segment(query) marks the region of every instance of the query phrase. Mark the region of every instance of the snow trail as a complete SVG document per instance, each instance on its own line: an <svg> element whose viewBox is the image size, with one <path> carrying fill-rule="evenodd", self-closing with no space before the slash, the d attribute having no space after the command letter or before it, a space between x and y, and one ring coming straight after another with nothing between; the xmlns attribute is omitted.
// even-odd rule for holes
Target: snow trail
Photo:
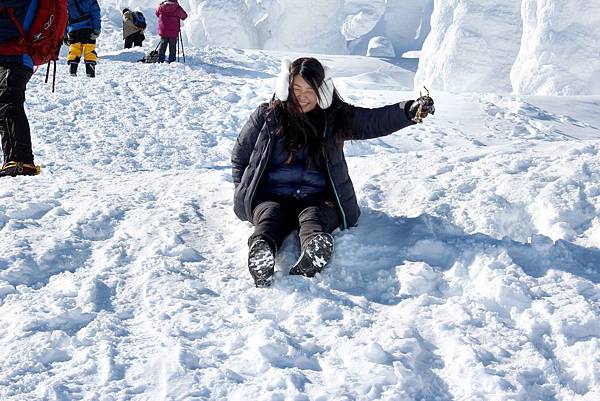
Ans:
<svg viewBox="0 0 600 401"><path fill-rule="evenodd" d="M357 228L335 233L336 251L330 266L314 279L286 275L298 254L298 243L290 236L277 258L275 283L270 289L255 289L245 265L250 226L233 216L229 157L239 130L255 107L272 96L272 80L279 67L280 53L213 48L187 51L188 64L146 65L134 63L143 53L135 50L103 54L95 80L68 77L63 64L55 95L36 73L27 92L36 161L43 165L42 176L3 180L0 189L0 397L4 400L229 400L570 399L593 400L600 394L600 218L600 133L596 97L563 98L433 93L439 113L427 123L373 141L347 143L346 154L363 213ZM347 56L323 56L336 70L335 80L344 97L360 105L373 107L416 96L404 84L413 73L383 61Z"/></svg>

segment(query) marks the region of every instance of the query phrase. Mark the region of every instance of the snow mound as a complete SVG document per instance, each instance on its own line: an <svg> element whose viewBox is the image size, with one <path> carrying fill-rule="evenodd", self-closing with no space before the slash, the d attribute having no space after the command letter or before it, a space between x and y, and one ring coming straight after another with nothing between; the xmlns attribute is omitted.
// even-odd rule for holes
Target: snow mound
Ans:
<svg viewBox="0 0 600 401"><path fill-rule="evenodd" d="M521 35L520 8L516 0L450 0L436 3L431 19L431 31L424 43L417 73L415 77L415 88L426 85L432 89L453 92L485 91L500 92L512 92L509 78L510 70L519 50L519 39Z"/></svg>
<svg viewBox="0 0 600 401"><path fill-rule="evenodd" d="M431 31L424 43L415 82L415 87L425 84L434 89L455 92L498 92L535 95L587 95L600 93L600 56L597 45L600 40L600 3L571 0L558 2L551 0L481 0L450 0L436 2L431 21Z"/></svg>
<svg viewBox="0 0 600 401"><path fill-rule="evenodd" d="M185 24L184 33L191 44L195 46L203 46L207 44L226 47L256 48L258 45L258 34L252 22L249 17L248 8L243 0L207 0L200 3L199 7L192 9L191 16Z"/></svg>
<svg viewBox="0 0 600 401"><path fill-rule="evenodd" d="M510 75L513 88L517 93L543 95L587 95L600 93L600 2L571 0L558 2L551 0L522 0L523 36L519 53Z"/></svg>
<svg viewBox="0 0 600 401"><path fill-rule="evenodd" d="M392 43L388 39L384 37L379 36L372 38L369 42L369 44L367 52L367 56L371 57L394 58L395 56L395 52Z"/></svg>
<svg viewBox="0 0 600 401"><path fill-rule="evenodd" d="M269 35L261 46L265 49L278 50L309 51L323 53L334 53L341 54L345 53L346 43L340 29L341 20L340 9L340 3L336 1L306 0L302 1L292 0L282 0L271 3L268 9L266 19L268 25Z"/></svg>

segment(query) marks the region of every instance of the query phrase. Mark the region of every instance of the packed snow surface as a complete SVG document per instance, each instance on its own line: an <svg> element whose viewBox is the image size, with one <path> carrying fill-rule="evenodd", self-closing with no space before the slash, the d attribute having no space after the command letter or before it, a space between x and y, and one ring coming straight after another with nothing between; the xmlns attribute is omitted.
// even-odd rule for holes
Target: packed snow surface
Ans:
<svg viewBox="0 0 600 401"><path fill-rule="evenodd" d="M269 289L255 289L246 267L247 239L253 229L233 216L230 153L239 131L257 104L270 98L282 53L249 50L187 49L187 63L152 65L134 63L144 54L138 50L101 52L96 79L68 76L65 64L59 64L57 92L52 94L39 71L29 84L27 105L36 159L42 166L42 176L1 179L0 197L0 400L426 400L483 399L596 400L600 398L600 141L599 97L535 97L456 95L433 91L438 113L425 122L380 139L345 144L346 156L363 213L357 228L335 232L336 250L330 265L314 279L287 275L299 252L297 240L290 236L277 257L275 284ZM353 104L375 107L415 97L412 72L380 60L353 56L319 56L334 69L334 80L343 97Z"/></svg>
<svg viewBox="0 0 600 401"><path fill-rule="evenodd" d="M569 97L456 94L432 91L438 112L424 123L383 138L345 144L347 160L363 212L358 227L334 233L336 251L330 265L313 280L286 274L299 253L297 240L290 236L278 256L274 287L256 290L246 269L247 239L253 229L233 216L229 155L238 132L256 106L271 97L281 56L301 53L186 47L186 64L148 65L134 63L144 55L141 50L120 51L120 7L131 6L152 16L155 1L105 2L97 79L67 76L65 64L59 64L57 93L42 83L45 70L35 74L29 85L27 106L37 162L43 165L42 176L1 179L0 197L0 400L394 400L435 399L598 400L600 396L600 96ZM294 7L297 2L181 1L191 14L185 26L186 41L216 39L229 43L244 37L249 44L270 40L274 49L299 38L269 35L270 28L303 21L271 8L265 20L264 7ZM334 82L344 98L357 105L375 107L415 97L413 65L362 57L319 55L334 70ZM346 1L337 17L347 30L334 30L324 39L346 40L342 33L364 34L380 15L370 32L380 32L385 18L379 2ZM150 16L146 51L156 44L156 20ZM314 2L324 21L330 3ZM238 22L227 28L223 14ZM498 46L493 29L484 32ZM508 3L495 3L496 10L505 10ZM401 4L388 0L386 11Z"/></svg>

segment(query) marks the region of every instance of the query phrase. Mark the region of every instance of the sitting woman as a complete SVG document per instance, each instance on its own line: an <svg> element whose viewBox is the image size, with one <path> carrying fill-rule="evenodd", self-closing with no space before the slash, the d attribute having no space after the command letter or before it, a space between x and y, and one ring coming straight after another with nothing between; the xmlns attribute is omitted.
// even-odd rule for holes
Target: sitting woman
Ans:
<svg viewBox="0 0 600 401"><path fill-rule="evenodd" d="M274 272L275 255L288 235L297 228L301 247L301 255L289 273L311 277L322 270L332 257L334 241L331 233L338 227L344 229L355 225L360 213L354 189L349 176L343 150L344 141L375 138L387 135L411 125L434 112L433 101L426 97L372 109L356 107L344 102L335 89L327 71L316 58L300 58L292 62L287 58L282 61L282 69L277 78L275 96L271 102L262 104L256 109L240 132L232 154L234 192L234 211L241 220L251 222L255 229L249 240L248 268L257 287L270 286Z"/></svg>

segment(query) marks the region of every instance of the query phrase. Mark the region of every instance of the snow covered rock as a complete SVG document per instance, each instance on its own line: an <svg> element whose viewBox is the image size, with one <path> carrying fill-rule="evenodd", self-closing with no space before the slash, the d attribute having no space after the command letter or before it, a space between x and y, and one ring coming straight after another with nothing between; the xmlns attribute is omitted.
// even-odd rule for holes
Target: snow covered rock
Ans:
<svg viewBox="0 0 600 401"><path fill-rule="evenodd" d="M382 36L378 36L373 38L369 41L367 56L372 57L393 58L396 56L393 45L390 40Z"/></svg>
<svg viewBox="0 0 600 401"><path fill-rule="evenodd" d="M600 53L599 49L600 37L600 1L590 1L566 0L558 2L551 0L523 0L522 6L523 32L520 51L510 74L511 81L515 92L521 94L546 95L581 95L600 94Z"/></svg>
<svg viewBox="0 0 600 401"><path fill-rule="evenodd" d="M415 87L420 87L424 84L432 89L456 92L481 91L508 92L512 91L509 75L510 71L519 51L519 40L521 36L520 5L517 0L445 0L436 1L431 19L431 31L424 43L417 73L415 77Z"/></svg>

